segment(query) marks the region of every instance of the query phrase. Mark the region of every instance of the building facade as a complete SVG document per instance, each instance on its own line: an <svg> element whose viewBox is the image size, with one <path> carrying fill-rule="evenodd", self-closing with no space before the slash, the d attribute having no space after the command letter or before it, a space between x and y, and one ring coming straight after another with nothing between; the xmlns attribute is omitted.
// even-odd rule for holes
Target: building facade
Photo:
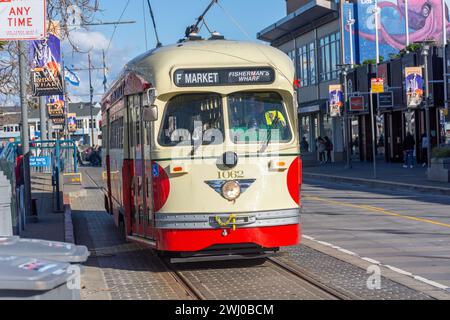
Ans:
<svg viewBox="0 0 450 320"><path fill-rule="evenodd" d="M83 145L90 145L92 132L91 128L91 112L89 103L68 103L68 113L76 113L77 131L70 133L71 138ZM0 107L0 142L6 142L20 139L21 125L21 107ZM30 140L36 140L41 138L40 133L41 127L39 111L38 109L33 109L29 111L28 118L28 129L29 127ZM94 145L101 145L101 109L100 104L96 104L92 109L93 115L93 119ZM48 123L47 128L50 128L49 133L52 139L56 139L56 132L51 129L52 125L52 120L48 119Z"/></svg>
<svg viewBox="0 0 450 320"><path fill-rule="evenodd" d="M310 162L314 163L318 161L317 148L317 137L328 137L332 142L334 146L332 154L332 161L338 161L343 160L344 153L343 130L343 122L341 117L331 117L328 110L329 85L340 84L340 66L342 62L341 49L341 40L342 36L339 15L339 5L338 1L314 0L286 0L287 16L266 28L257 34L257 38L268 42L289 55L295 64L300 87L298 89L300 136L307 141L302 151L305 163Z"/></svg>

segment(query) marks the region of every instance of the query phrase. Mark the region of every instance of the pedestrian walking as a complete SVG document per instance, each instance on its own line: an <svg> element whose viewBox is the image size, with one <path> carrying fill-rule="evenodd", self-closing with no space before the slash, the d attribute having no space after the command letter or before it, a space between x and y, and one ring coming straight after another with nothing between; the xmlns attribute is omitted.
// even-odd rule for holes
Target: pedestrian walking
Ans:
<svg viewBox="0 0 450 320"><path fill-rule="evenodd" d="M317 142L317 149L318 151L320 164L324 164L326 162L325 155L326 149L326 145L325 141L322 137L318 137Z"/></svg>
<svg viewBox="0 0 450 320"><path fill-rule="evenodd" d="M306 141L306 137L303 137L300 145L301 147L301 151L304 152L309 152L309 144L307 140Z"/></svg>
<svg viewBox="0 0 450 320"><path fill-rule="evenodd" d="M422 166L424 167L428 165L428 138L426 134L423 134L421 138L421 156Z"/></svg>
<svg viewBox="0 0 450 320"><path fill-rule="evenodd" d="M403 168L413 168L414 166L414 158L413 160L415 146L415 142L414 137L410 134L412 133L408 132L403 142L404 162Z"/></svg>
<svg viewBox="0 0 450 320"><path fill-rule="evenodd" d="M327 137L329 136L325 136L324 140L325 144L326 154L326 163L331 163L332 159L333 144L329 138Z"/></svg>

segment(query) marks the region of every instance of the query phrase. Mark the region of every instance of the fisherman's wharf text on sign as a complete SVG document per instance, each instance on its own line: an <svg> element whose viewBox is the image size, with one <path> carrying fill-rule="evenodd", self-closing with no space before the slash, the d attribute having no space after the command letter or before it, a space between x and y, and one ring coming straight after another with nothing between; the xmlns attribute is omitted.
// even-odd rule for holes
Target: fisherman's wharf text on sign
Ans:
<svg viewBox="0 0 450 320"><path fill-rule="evenodd" d="M233 85L258 84L269 84L274 82L275 78L275 73L273 69L265 67L259 68L225 69L180 69L174 72L174 82L176 86L181 87L210 86Z"/></svg>

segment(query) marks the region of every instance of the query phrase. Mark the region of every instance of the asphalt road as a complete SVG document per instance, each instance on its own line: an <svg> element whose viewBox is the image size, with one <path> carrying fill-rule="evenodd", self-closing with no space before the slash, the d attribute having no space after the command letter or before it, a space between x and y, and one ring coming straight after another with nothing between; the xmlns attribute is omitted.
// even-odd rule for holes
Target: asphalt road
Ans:
<svg viewBox="0 0 450 320"><path fill-rule="evenodd" d="M303 218L303 233L318 240L330 243L353 252L363 257L367 257L450 287L450 197L408 192L372 189L368 187L309 180L303 184L302 192L304 211Z"/></svg>

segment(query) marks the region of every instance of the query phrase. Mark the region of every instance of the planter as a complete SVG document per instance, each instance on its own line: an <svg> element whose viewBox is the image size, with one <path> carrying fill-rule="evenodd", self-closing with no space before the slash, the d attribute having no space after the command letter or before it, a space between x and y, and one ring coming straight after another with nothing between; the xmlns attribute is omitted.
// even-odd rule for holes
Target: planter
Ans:
<svg viewBox="0 0 450 320"><path fill-rule="evenodd" d="M431 167L428 171L428 180L435 181L450 183L450 158L433 158L431 161Z"/></svg>

